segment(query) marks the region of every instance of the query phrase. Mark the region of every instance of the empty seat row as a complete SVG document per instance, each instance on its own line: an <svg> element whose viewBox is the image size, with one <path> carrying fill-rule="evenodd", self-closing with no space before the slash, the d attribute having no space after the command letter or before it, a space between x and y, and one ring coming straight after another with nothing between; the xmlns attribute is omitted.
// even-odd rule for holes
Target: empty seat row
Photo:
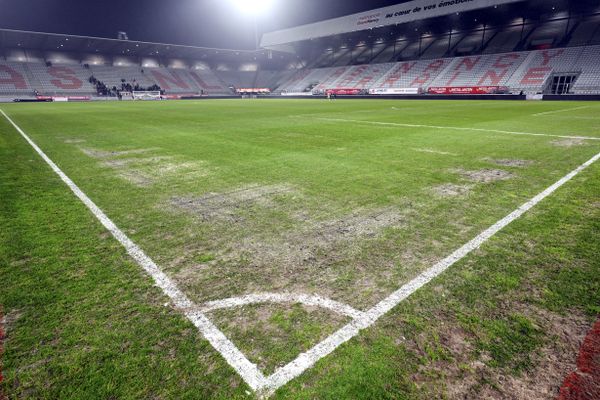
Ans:
<svg viewBox="0 0 600 400"><path fill-rule="evenodd" d="M543 91L550 77L554 74L573 74L579 76L572 89L576 93L600 93L600 45L516 52L452 58L441 58L429 60L419 60L357 66L335 67L299 70L280 86L280 90L295 91L305 91L309 86L322 90L334 88L426 88L434 86L506 86L514 92L536 93ZM504 37L498 44L515 40L510 38Z"/></svg>
<svg viewBox="0 0 600 400"><path fill-rule="evenodd" d="M278 92L300 92L338 88L370 89L375 88L426 88L434 86L507 86L514 92L534 93L543 91L551 76L557 74L570 74L578 77L571 89L576 93L600 93L600 45L586 46L448 58L394 62L323 68L309 68L293 71L216 72L208 69L200 70L157 68L68 65L47 65L42 62L25 63L0 61L0 96L41 94L46 95L96 95L96 89L89 79L93 76L110 88L114 86L120 88L123 81L133 85L138 84L143 88L157 85L170 94L193 94L202 93L212 95L232 94L229 85L241 88L259 87L272 89ZM411 51L412 44L408 44L401 52Z"/></svg>
<svg viewBox="0 0 600 400"><path fill-rule="evenodd" d="M157 85L170 94L194 94L201 93L219 95L232 93L226 86L211 70L195 70L156 68L99 66L85 67L81 65L47 65L41 62L34 63L0 62L0 95L32 95L36 93L43 95L97 95L96 86L89 81L91 77L102 82L109 88L115 87L121 89L123 83L128 83L134 87L138 84L142 89Z"/></svg>

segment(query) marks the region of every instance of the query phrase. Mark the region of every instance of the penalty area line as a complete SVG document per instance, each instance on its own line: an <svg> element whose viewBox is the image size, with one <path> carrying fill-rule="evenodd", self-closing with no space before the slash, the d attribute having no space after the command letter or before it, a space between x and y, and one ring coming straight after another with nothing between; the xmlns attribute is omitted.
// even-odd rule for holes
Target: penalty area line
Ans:
<svg viewBox="0 0 600 400"><path fill-rule="evenodd" d="M538 133L509 131L481 128L458 127L417 124L411 124L388 122L384 122L359 120L332 118L326 118L322 117L314 119L325 121L334 122L357 123L384 126L392 126L413 128L436 129L449 130L470 131L479 132L496 133L516 135L537 136L572 139L591 140L600 140L600 137L579 136L557 135Z"/></svg>
<svg viewBox="0 0 600 400"><path fill-rule="evenodd" d="M533 116L539 116L550 115L552 114L565 112L578 110L590 108L590 106L579 106L581 107L577 107L571 108L558 110L552 111L543 112L534 114L531 115Z"/></svg>
<svg viewBox="0 0 600 400"><path fill-rule="evenodd" d="M89 209L96 218L126 250L129 255L152 277L155 283L172 302L175 308L180 311L193 323L206 339L223 357L228 363L246 382L254 391L258 390L265 385L266 379L255 364L251 363L241 352L198 308L154 262L148 255L123 232L116 225L33 141L1 108L0 112L15 129L62 180L82 203Z"/></svg>

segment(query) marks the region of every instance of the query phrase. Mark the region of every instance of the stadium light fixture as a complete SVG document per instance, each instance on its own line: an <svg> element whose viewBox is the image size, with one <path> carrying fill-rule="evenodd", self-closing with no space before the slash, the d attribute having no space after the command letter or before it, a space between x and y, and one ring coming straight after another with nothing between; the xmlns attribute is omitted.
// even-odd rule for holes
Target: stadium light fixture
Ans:
<svg viewBox="0 0 600 400"><path fill-rule="evenodd" d="M252 17L254 27L255 39L255 49L258 50L259 48L259 36L258 21L259 17L266 15L273 5L276 0L230 0L233 5L241 12Z"/></svg>
<svg viewBox="0 0 600 400"><path fill-rule="evenodd" d="M236 7L243 13L255 16L261 15L266 13L271 7L274 1L275 0L231 0Z"/></svg>

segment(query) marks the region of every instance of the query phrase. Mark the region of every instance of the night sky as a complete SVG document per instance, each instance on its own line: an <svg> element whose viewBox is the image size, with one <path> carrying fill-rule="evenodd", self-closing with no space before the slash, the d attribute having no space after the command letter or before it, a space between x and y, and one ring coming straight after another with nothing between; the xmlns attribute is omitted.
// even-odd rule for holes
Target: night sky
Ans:
<svg viewBox="0 0 600 400"><path fill-rule="evenodd" d="M130 40L224 48L254 49L254 30L251 18L240 13L229 0L0 0L0 28L116 38L116 31L127 31ZM270 14L259 18L259 29L264 32L290 27L405 2L401 0L274 0L276 4Z"/></svg>

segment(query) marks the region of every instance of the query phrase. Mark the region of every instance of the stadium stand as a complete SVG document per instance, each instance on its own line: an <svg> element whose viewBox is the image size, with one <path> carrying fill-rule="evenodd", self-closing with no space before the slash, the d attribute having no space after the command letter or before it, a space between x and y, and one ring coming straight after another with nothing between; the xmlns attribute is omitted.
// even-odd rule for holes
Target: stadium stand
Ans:
<svg viewBox="0 0 600 400"><path fill-rule="evenodd" d="M9 96L12 95L31 95L35 89L31 84L33 77L27 77L26 64L13 62L4 62L0 61L0 94Z"/></svg>
<svg viewBox="0 0 600 400"><path fill-rule="evenodd" d="M435 60L430 60L408 61L402 62L395 64L391 64L392 68L388 70L389 72L385 74L374 84L373 88L420 88L429 86L432 81L446 68L451 61L450 59L439 59Z"/></svg>
<svg viewBox="0 0 600 400"><path fill-rule="evenodd" d="M453 59L448 67L432 82L431 86L506 86L510 78L527 57L527 53L506 53L497 55L485 55L464 57Z"/></svg>
<svg viewBox="0 0 600 400"><path fill-rule="evenodd" d="M26 65L33 75L34 83L32 87L42 93L49 95L58 95L64 93L68 93L72 95L93 95L96 91L94 87L89 81L90 71L79 65L69 65L49 66L39 63L31 63ZM39 81L39 90L36 85Z"/></svg>
<svg viewBox="0 0 600 400"><path fill-rule="evenodd" d="M600 94L600 45L594 45L496 54L487 54L450 58L442 58L311 69L272 71L224 71L106 66L58 65L47 65L42 62L23 63L11 61L0 61L0 94L5 96L16 95L32 95L34 91L47 95L72 95L91 96L96 94L96 87L88 81L92 76L108 86L120 89L123 82L144 87L157 85L168 94L198 94L221 95L232 94L229 85L239 88L268 88L278 92L299 92L337 88L426 88L432 86L508 86L512 92L539 93L544 91L551 76L559 74L571 74L577 77L572 89L573 93L586 94ZM586 36L591 35L587 25Z"/></svg>
<svg viewBox="0 0 600 400"><path fill-rule="evenodd" d="M600 67L600 46L579 47L504 53L452 58L441 58L430 60L419 60L335 68L307 69L298 72L280 86L280 90L297 91L304 91L313 83L318 83L314 87L319 90L334 88L424 88L431 86L508 86L513 92L538 93L544 90L549 77L554 74L574 74L578 77L573 89L577 93L585 94L600 93L600 75L598 71Z"/></svg>
<svg viewBox="0 0 600 400"><path fill-rule="evenodd" d="M600 46L592 46L583 50L579 59L577 62L581 69L581 73L578 78L573 87L573 93L587 95L600 93L600 61Z"/></svg>
<svg viewBox="0 0 600 400"><path fill-rule="evenodd" d="M349 67L339 67L330 69L330 74L325 77L314 89L321 90L325 90L329 88L335 87L339 86L335 83L351 68Z"/></svg>
<svg viewBox="0 0 600 400"><path fill-rule="evenodd" d="M196 94L200 93L221 94L229 94L231 93L217 76L211 70L197 70L193 71L182 69L150 68L146 72L160 88L169 94Z"/></svg>
<svg viewBox="0 0 600 400"><path fill-rule="evenodd" d="M578 63L578 59L586 48L582 47L573 48L544 50L530 52L522 65L515 72L507 82L507 85L514 91L523 91L526 93L541 93L544 89L548 79L552 74L563 73L580 72L582 68L590 68L591 65L584 66Z"/></svg>
<svg viewBox="0 0 600 400"><path fill-rule="evenodd" d="M307 89L309 76L316 70L305 68L307 69L302 69L294 73L286 80L277 87L279 92L285 91L294 92L303 92Z"/></svg>
<svg viewBox="0 0 600 400"><path fill-rule="evenodd" d="M311 90L327 79L337 68L330 68L308 69L302 70L293 75L289 80L284 82L277 90L279 92L303 92Z"/></svg>
<svg viewBox="0 0 600 400"><path fill-rule="evenodd" d="M227 87L242 88L254 88L254 81L256 77L256 71L215 71L215 73L220 79Z"/></svg>
<svg viewBox="0 0 600 400"><path fill-rule="evenodd" d="M371 88L373 84L381 78L394 64L372 64L370 65L365 65L350 67L335 83L335 85L341 88L351 88L366 89Z"/></svg>
<svg viewBox="0 0 600 400"><path fill-rule="evenodd" d="M425 91L431 87L506 86L511 93L540 94L554 94L557 80L568 79L568 94L600 94L600 8L584 9L578 12L556 11L549 5L545 15L528 15L516 4L512 14L502 10L503 21L496 22L496 11L490 10L494 23L490 25L476 19L487 13L447 17L442 21L447 25L437 26L441 20L423 21L410 25L372 28L298 42L281 50L242 51L195 48L184 46L129 42L115 43L110 39L92 38L18 31L0 30L0 97L32 97L36 94L48 96L116 96L118 90L159 89L168 95L234 95L235 89L268 88L274 93L321 93L329 89L407 89ZM75 47L63 53L55 50L58 43L67 45ZM105 55L100 49L94 54L84 53L94 47L107 49ZM122 55L138 47L142 53L129 56ZM29 46L19 47L23 42L34 43Z"/></svg>
<svg viewBox="0 0 600 400"><path fill-rule="evenodd" d="M187 71L187 74L189 74L194 82L196 83L199 90L203 91L207 94L218 95L224 95L231 94L231 92L217 76L212 70L195 70L193 71Z"/></svg>
<svg viewBox="0 0 600 400"><path fill-rule="evenodd" d="M279 71L263 70L259 70L257 74L254 82L253 87L258 88L268 88L273 91L280 87L283 82L288 80L295 72L294 70L283 70Z"/></svg>
<svg viewBox="0 0 600 400"><path fill-rule="evenodd" d="M122 80L135 86L136 83L143 87L149 87L155 84L156 82L147 76L140 67L128 67L96 66L90 66L90 75L103 82L110 88L114 87L121 88Z"/></svg>
<svg viewBox="0 0 600 400"><path fill-rule="evenodd" d="M134 86L138 84L142 89L157 85L168 94L196 94L204 92L206 94L223 95L232 93L211 70L190 70L159 68L92 66L88 68L78 65L47 66L43 63L30 63L0 62L0 95L31 95L35 90L44 95L96 95L96 87L89 81L92 76L110 88L115 87L120 91L124 82Z"/></svg>

